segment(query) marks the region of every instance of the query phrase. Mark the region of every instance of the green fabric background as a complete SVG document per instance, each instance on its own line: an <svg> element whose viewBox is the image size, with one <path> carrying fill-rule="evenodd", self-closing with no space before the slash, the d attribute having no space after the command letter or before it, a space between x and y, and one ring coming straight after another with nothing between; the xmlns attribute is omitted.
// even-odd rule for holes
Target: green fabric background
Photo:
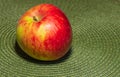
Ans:
<svg viewBox="0 0 120 77"><path fill-rule="evenodd" d="M0 77L18 77L16 76L23 77L34 77L39 76L43 77L47 76L60 77L109 77L120 77L120 0L0 0ZM26 55L19 47L16 42L16 33L15 31L17 22L21 15L30 8L41 3L51 3L55 5L61 9L66 15L70 21L72 27L73 33L73 38L72 47L70 50L64 57L59 60L51 62L44 62L35 60Z"/></svg>

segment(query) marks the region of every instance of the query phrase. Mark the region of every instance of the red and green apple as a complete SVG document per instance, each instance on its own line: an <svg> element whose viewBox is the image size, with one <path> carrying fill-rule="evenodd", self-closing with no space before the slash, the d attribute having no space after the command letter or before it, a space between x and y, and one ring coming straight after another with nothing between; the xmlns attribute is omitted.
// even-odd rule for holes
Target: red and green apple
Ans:
<svg viewBox="0 0 120 77"><path fill-rule="evenodd" d="M30 9L22 15L18 22L16 32L17 41L20 47L25 53L34 58L39 60L48 61L56 60L62 57L67 53L71 46L72 38L72 29L67 17L65 15L59 8L51 4L42 4L35 6Z"/></svg>

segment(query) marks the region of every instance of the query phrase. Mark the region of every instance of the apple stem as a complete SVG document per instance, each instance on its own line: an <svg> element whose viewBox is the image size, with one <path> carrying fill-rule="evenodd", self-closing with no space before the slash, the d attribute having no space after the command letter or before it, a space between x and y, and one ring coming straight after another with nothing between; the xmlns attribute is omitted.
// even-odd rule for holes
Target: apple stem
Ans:
<svg viewBox="0 0 120 77"><path fill-rule="evenodd" d="M33 16L33 20L36 21L38 21L38 18L35 16Z"/></svg>

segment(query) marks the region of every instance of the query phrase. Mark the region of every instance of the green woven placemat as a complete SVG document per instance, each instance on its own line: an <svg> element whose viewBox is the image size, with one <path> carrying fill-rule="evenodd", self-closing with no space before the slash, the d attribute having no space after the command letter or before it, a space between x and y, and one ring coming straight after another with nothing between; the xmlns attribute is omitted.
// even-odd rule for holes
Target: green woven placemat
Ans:
<svg viewBox="0 0 120 77"><path fill-rule="evenodd" d="M120 0L58 0L6 0L0 0L0 77L25 77L29 76L30 77L39 76L43 77L47 76L60 77L71 77L120 77ZM51 62L43 62L35 60L31 58L24 53L22 51L19 47L16 42L16 25L18 20L22 14L30 8L41 3L51 3L59 7L67 16L70 21L72 27L73 33L73 38L72 47L68 53L61 59L57 61Z"/></svg>

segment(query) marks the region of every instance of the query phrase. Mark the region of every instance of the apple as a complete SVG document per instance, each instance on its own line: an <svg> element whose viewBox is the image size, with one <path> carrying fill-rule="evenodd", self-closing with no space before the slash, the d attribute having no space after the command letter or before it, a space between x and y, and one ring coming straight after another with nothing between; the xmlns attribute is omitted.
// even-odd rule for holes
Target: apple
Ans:
<svg viewBox="0 0 120 77"><path fill-rule="evenodd" d="M72 29L68 19L62 11L57 7L52 4L47 4L47 3L45 4L41 4L33 7L23 14L19 20L16 29L16 34L17 42L21 49L27 54L33 58L38 60L47 61L51 61L56 60L62 57L67 53L71 46L72 40Z"/></svg>

